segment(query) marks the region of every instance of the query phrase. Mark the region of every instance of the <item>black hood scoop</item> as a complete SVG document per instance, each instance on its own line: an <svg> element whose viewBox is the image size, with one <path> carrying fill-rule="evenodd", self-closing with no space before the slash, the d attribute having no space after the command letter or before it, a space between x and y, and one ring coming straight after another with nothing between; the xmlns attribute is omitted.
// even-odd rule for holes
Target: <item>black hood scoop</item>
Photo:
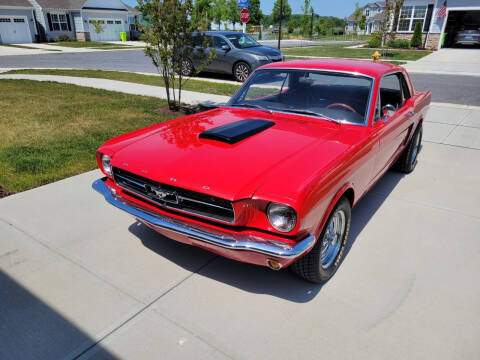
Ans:
<svg viewBox="0 0 480 360"><path fill-rule="evenodd" d="M252 136L273 126L275 123L271 121L259 119L248 119L234 122L210 129L200 133L199 137L205 139L210 139L230 144L234 144L242 140Z"/></svg>

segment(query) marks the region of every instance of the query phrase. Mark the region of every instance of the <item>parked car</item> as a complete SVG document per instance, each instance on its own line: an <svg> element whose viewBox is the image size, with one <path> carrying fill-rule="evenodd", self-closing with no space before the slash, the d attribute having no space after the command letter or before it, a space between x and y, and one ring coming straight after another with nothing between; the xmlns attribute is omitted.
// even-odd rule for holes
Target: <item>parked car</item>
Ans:
<svg viewBox="0 0 480 360"><path fill-rule="evenodd" d="M139 221L172 239L199 247L232 259L269 267L276 270L290 266L296 274L311 282L325 282L334 274L341 262L347 246L351 219L351 209L391 166L405 173L413 172L421 149L422 123L430 103L431 92L416 92L405 69L391 64L363 60L317 59L268 64L256 70L224 107L172 120L111 139L99 148L97 154L98 165L106 177L94 182L93 187L103 195L109 203L129 213Z"/></svg>
<svg viewBox="0 0 480 360"><path fill-rule="evenodd" d="M248 77L252 71L261 66L273 62L283 61L283 56L280 50L270 47L262 45L248 35L243 33L224 31L209 31L201 34L207 37L210 47L215 49L216 53L216 58L202 71L227 74L232 74L237 81L244 82ZM197 46L188 59L183 62L181 70L183 76L191 76L198 67L202 65L205 58ZM194 39L198 45L202 44L202 35L194 35ZM207 52L212 50L207 49Z"/></svg>
<svg viewBox="0 0 480 360"><path fill-rule="evenodd" d="M454 45L456 46L469 45L469 46L474 45L480 45L480 29L478 28L472 28L470 29L462 30L457 33L454 40Z"/></svg>

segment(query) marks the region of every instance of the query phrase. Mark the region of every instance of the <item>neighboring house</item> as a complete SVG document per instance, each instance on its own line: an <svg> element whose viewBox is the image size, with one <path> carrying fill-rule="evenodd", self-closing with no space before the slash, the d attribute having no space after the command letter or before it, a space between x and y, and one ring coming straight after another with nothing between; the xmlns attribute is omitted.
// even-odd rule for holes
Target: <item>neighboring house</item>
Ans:
<svg viewBox="0 0 480 360"><path fill-rule="evenodd" d="M411 39L416 23L421 23L423 32L422 37L423 44L434 49L453 46L454 40L458 31L464 28L480 29L480 0L405 0L398 19L397 38ZM374 32L376 22L380 25L383 15L378 13L373 16L370 15L371 4L367 4L363 9L363 13L367 16L367 25L365 33L369 33ZM355 20L352 15L347 18L346 27L346 32L352 33L355 32L354 24ZM370 16L372 22L372 26L371 31L368 25ZM368 9L368 17L366 11Z"/></svg>
<svg viewBox="0 0 480 360"><path fill-rule="evenodd" d="M382 1L377 1L379 2L369 3L362 8L362 13L356 20L354 14L351 14L346 20L345 33L349 34L353 33L362 34L371 34L372 32L379 31L381 22L383 18L383 14L385 6L385 3ZM362 16L365 16L365 29L361 29L354 23L361 20Z"/></svg>
<svg viewBox="0 0 480 360"><path fill-rule="evenodd" d="M0 43L30 43L36 40L36 31L35 20L33 11L33 7L28 0L0 0Z"/></svg>

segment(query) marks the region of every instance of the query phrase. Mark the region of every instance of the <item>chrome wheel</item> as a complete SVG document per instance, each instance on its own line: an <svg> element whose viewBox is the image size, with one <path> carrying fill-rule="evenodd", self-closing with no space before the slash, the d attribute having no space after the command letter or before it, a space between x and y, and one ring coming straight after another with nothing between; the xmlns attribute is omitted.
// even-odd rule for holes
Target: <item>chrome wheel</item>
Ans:
<svg viewBox="0 0 480 360"><path fill-rule="evenodd" d="M421 139L421 134L419 133L418 132L414 140L414 148L412 149L411 164L413 165L416 160L419 151Z"/></svg>
<svg viewBox="0 0 480 360"><path fill-rule="evenodd" d="M247 64L243 63L239 63L241 64L236 65L235 70L235 74L234 72L235 77L238 81L243 82L247 79L250 73L250 69Z"/></svg>
<svg viewBox="0 0 480 360"><path fill-rule="evenodd" d="M191 75L193 71L193 67L191 62L188 60L184 60L181 65L181 71L183 76L189 76Z"/></svg>
<svg viewBox="0 0 480 360"><path fill-rule="evenodd" d="M346 216L344 211L339 209L334 214L327 225L324 236L322 240L321 249L321 265L323 269L327 269L333 264L339 253L342 245L343 238L345 233L346 225Z"/></svg>

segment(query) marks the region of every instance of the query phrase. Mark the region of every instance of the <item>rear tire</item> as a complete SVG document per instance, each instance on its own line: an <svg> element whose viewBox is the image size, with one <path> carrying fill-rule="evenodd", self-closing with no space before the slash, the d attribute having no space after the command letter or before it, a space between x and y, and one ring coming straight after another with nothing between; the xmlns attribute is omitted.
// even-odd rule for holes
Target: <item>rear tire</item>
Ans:
<svg viewBox="0 0 480 360"><path fill-rule="evenodd" d="M393 167L397 170L404 173L411 173L414 169L417 163L417 158L421 148L421 143L423 132L422 124L420 123L415 131L415 132L407 147L404 149L402 154Z"/></svg>
<svg viewBox="0 0 480 360"><path fill-rule="evenodd" d="M236 63L233 69L233 75L236 81L243 82L247 79L251 72L251 67L245 62L241 61L237 63Z"/></svg>
<svg viewBox="0 0 480 360"><path fill-rule="evenodd" d="M349 233L351 220L351 209L350 202L343 196L337 203L330 214L318 240L310 252L291 265L291 270L298 276L312 283L325 283L334 275L338 268L344 255Z"/></svg>
<svg viewBox="0 0 480 360"><path fill-rule="evenodd" d="M194 69L193 64L189 59L185 59L182 63L181 66L181 70L182 76L192 76L194 72Z"/></svg>

